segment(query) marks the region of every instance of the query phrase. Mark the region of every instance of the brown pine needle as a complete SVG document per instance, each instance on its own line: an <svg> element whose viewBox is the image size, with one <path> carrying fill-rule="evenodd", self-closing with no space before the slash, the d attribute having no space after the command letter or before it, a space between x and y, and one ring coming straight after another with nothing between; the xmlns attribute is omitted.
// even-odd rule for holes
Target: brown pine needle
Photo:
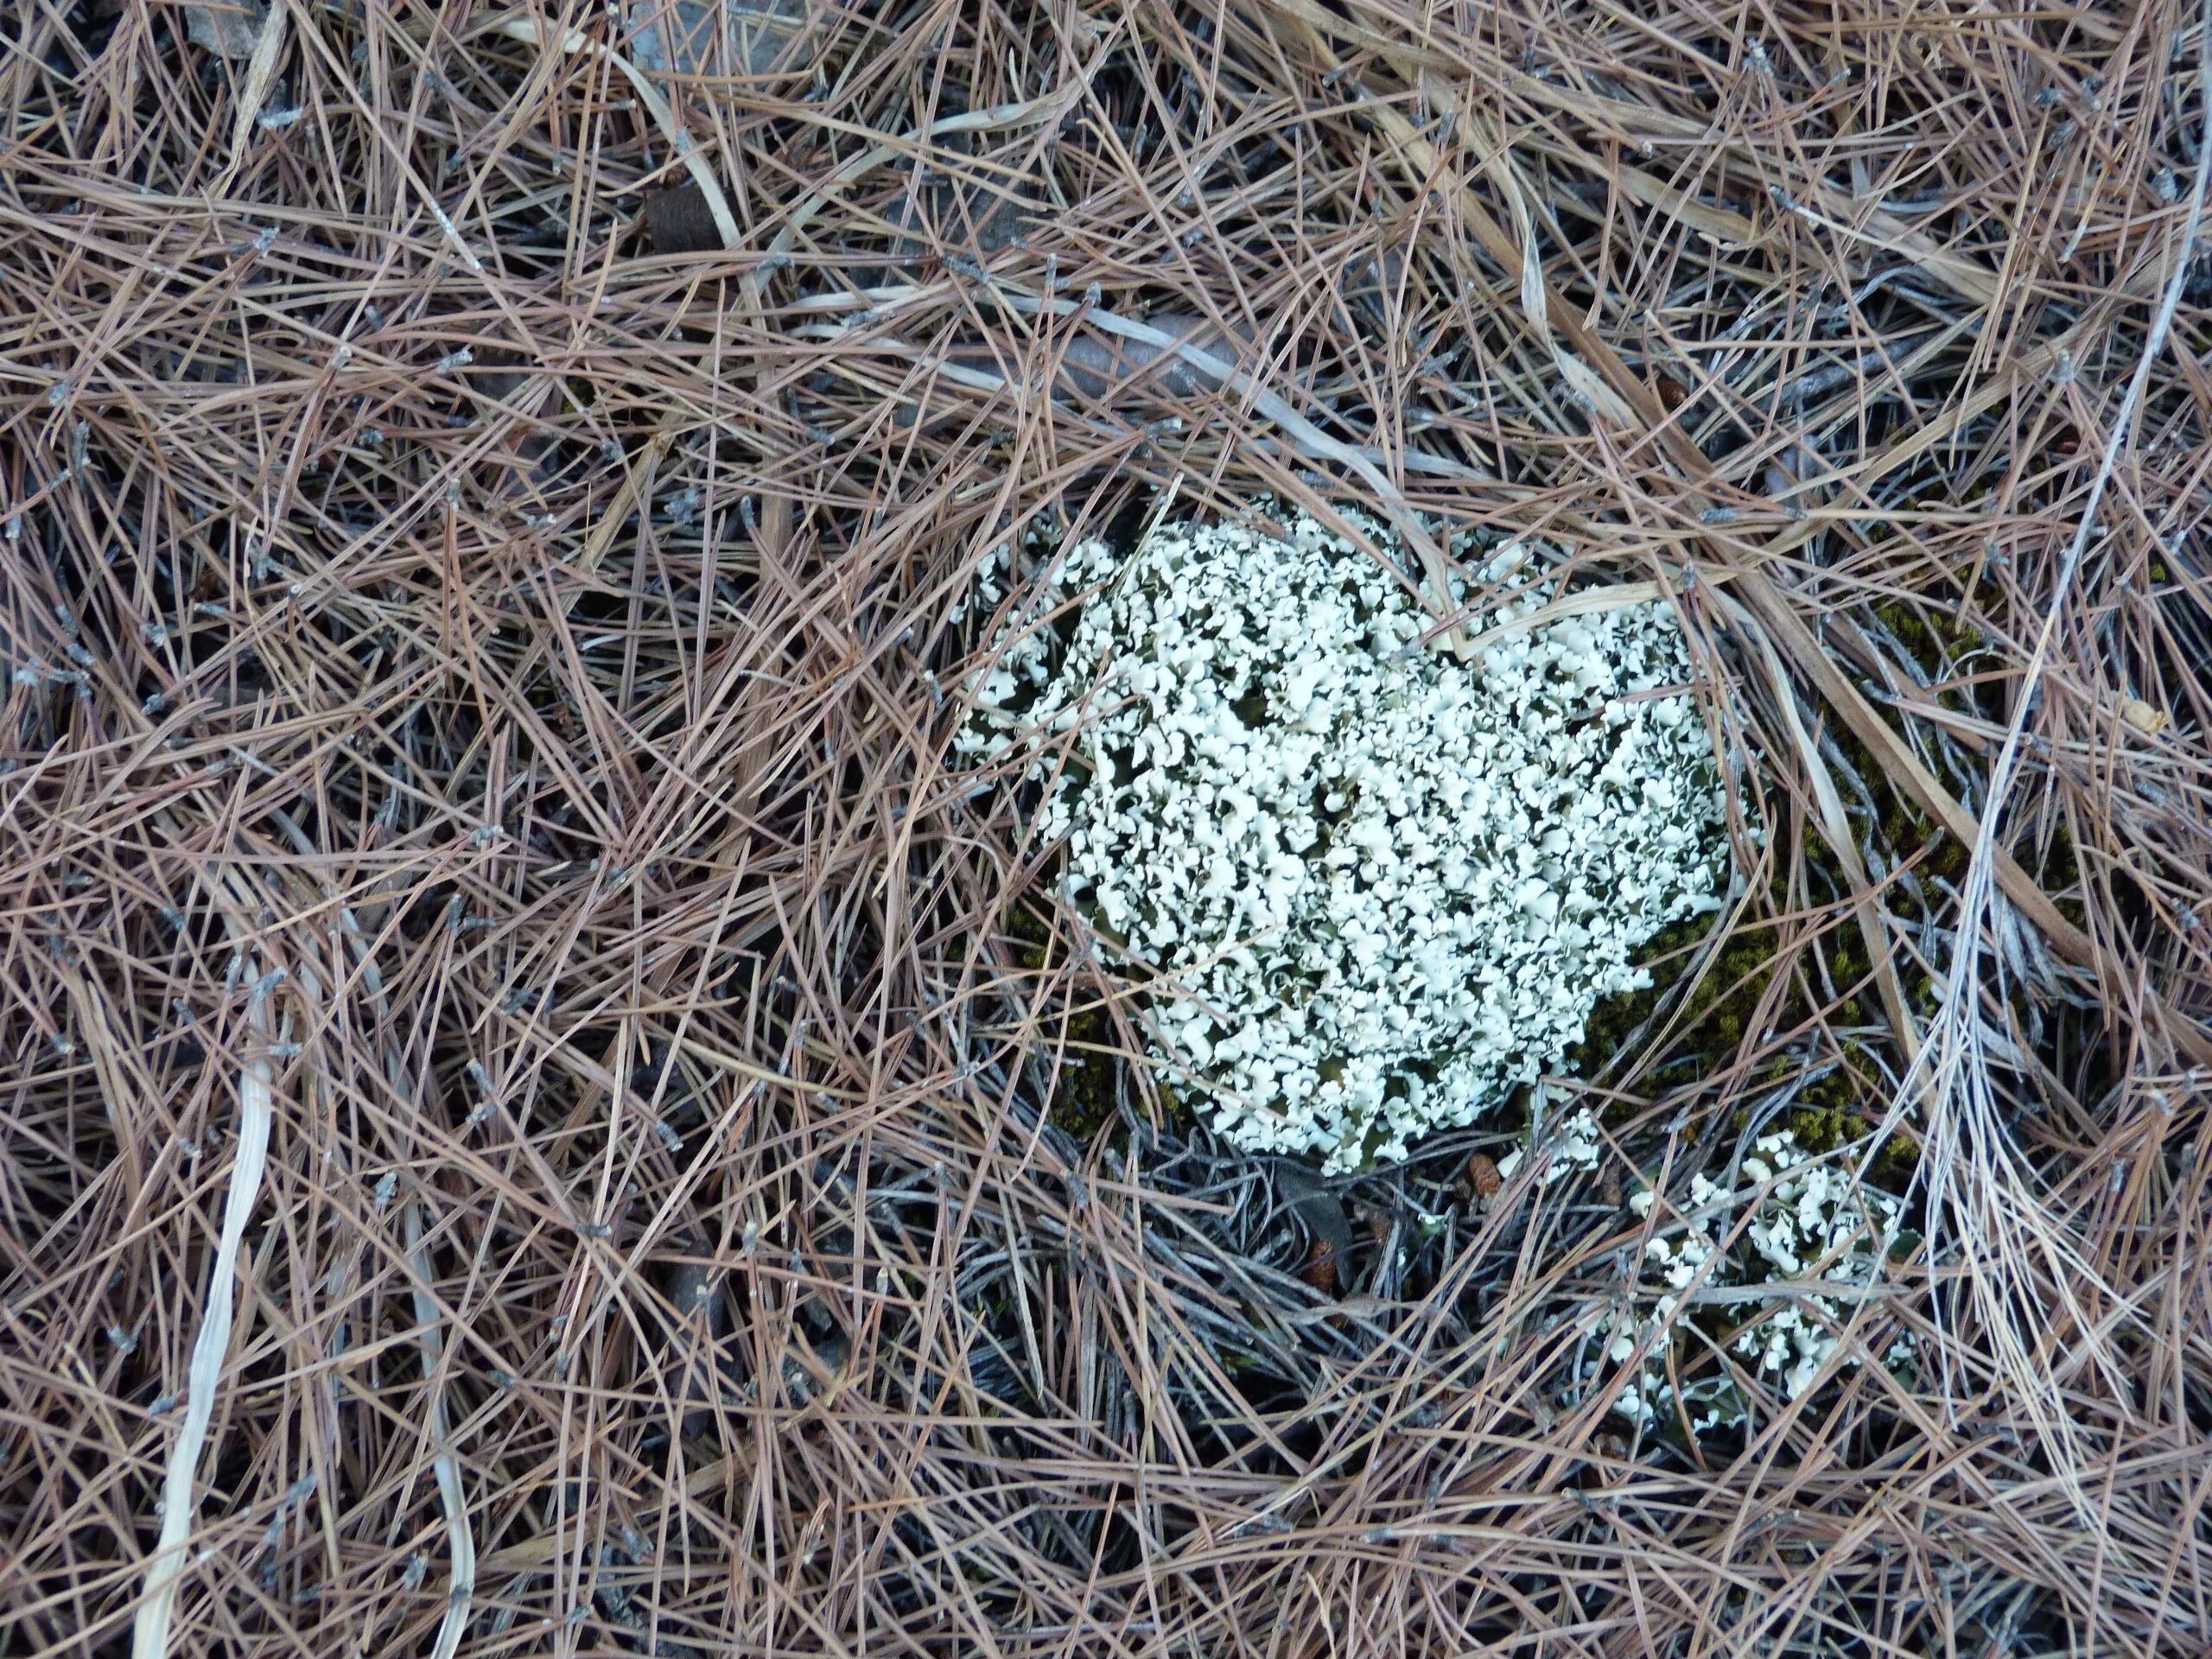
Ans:
<svg viewBox="0 0 2212 1659"><path fill-rule="evenodd" d="M2208 53L2196 0L2126 10L1279 0L1025 6L676 0L613 7L181 6L58 0L14 15L0 85L0 1649L10 1654L1181 1654L2196 1655L2212 1645L2212 271L2201 218ZM1351 504L1404 531L1442 644L1501 594L1453 582L1514 539L1565 562L1540 627L1630 602L1676 607L1729 791L1736 865L1721 914L1661 941L1649 988L1608 1007L1545 1090L1547 1122L1597 1116L1599 1168L1527 1173L1525 1100L1357 1179L1232 1153L1146 1053L1147 974L1096 936L1007 780L957 762L951 742L1001 626L1058 627L1029 580L1069 536L1135 536L1163 515L1329 513ZM1777 1129L1907 1199L1913 1230L1872 1284L1781 1290L1840 1344L1802 1400L1740 1368L1772 1296L1704 1283L1641 1349L1686 1389L1734 1390L1740 1428L1636 1427L1611 1351L1652 1242ZM672 188L696 203L707 247L655 250L645 203Z"/></svg>

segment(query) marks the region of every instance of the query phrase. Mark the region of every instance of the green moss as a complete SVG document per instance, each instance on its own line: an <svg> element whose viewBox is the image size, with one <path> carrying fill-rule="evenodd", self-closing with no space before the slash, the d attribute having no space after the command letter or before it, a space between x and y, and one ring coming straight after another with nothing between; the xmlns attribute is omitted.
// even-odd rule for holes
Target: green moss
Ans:
<svg viewBox="0 0 2212 1659"><path fill-rule="evenodd" d="M1053 938L1052 931L1043 918L1025 905L1017 904L1011 908L1005 920L1006 932L1018 943L1015 960L1027 970L1039 971L1046 966L1047 949Z"/></svg>
<svg viewBox="0 0 2212 1659"><path fill-rule="evenodd" d="M1653 979L1649 988L1606 999L1592 1013L1581 1042L1567 1052L1567 1065L1576 1076L1596 1077L1611 1066L1694 969L1700 954L1697 947L1713 924L1708 918L1669 926L1654 938L1641 956ZM1774 972L1773 930L1768 926L1744 928L1720 946L1718 957L1674 1027L1677 1033L1697 1033L1700 1046L1731 1051L1739 1046Z"/></svg>
<svg viewBox="0 0 2212 1659"><path fill-rule="evenodd" d="M1789 1129L1806 1150L1821 1154L1864 1141L1878 1130L1881 1112L1865 1110L1872 1091L1882 1086L1881 1079L1859 1077L1847 1065L1814 1081L1800 1092L1796 1103L1780 1116L1773 1127ZM1881 1147L1869 1172L1872 1185L1888 1192L1904 1192L1916 1167L1919 1149L1916 1137L1908 1132L1891 1135Z"/></svg>
<svg viewBox="0 0 2212 1659"><path fill-rule="evenodd" d="M1118 1118L1118 1086L1122 1068L1129 1063L1110 1015L1103 1006L1070 1010L1063 1021L1044 1010L1039 1026L1060 1050L1061 1059L1046 1111L1049 1121L1085 1143ZM1058 948L1065 936L1057 934L1044 915L1027 904L1015 904L1005 918L1005 931L1014 943L1017 964L1045 982L1061 963ZM1182 1110L1174 1091L1162 1084L1160 1093L1172 1115Z"/></svg>
<svg viewBox="0 0 2212 1659"><path fill-rule="evenodd" d="M1925 676L1933 677L1946 671L1946 662L1985 643L1981 632L1930 607L1899 600L1876 607L1873 613L1894 638L1910 652Z"/></svg>
<svg viewBox="0 0 2212 1659"><path fill-rule="evenodd" d="M1719 944L1697 988L1665 1023L1673 1034L1662 1051L1628 1053L1627 1046L1657 1036L1647 1025L1663 1003L1673 1001L1702 957L1703 921L1671 928L1656 938L1644 956L1654 982L1649 988L1608 1001L1595 1012L1583 1041L1567 1058L1577 1074L1635 1086L1636 1077L1670 1061L1697 1056L1707 1072L1718 1071L1767 1030L1789 1031L1821 1016L1840 1027L1882 1025L1882 1006L1856 920L1847 911L1799 949L1787 965L1791 981L1767 1004L1777 973L1783 971L1776 924L1753 918ZM1773 1126L1790 1128L1809 1149L1826 1153L1872 1135L1889 1103L1887 1077L1847 1049L1828 1071L1804 1084ZM1842 733L1838 746L1872 792L1883 839L1892 854L1917 857L1916 873L1957 882L1967 863L1965 850L1887 787L1864 747ZM1776 916L1850 892L1850 880L1824 836L1804 826L1795 860L1802 877L1794 895L1789 880L1792 860L1777 859L1765 910ZM1898 1191L1913 1172L1918 1151L1910 1136L1896 1135L1884 1147L1873 1173L1877 1184ZM1901 982L1909 1005L1923 1018L1934 1009L1935 988L1927 976L1900 955ZM1779 1054L1765 1062L1750 1095L1789 1086L1796 1060ZM1884 892L1885 906L1903 920L1917 920L1920 906L1907 889L1894 883ZM1751 1126L1748 1103L1738 1114L1739 1129ZM1842 1000L1831 1007L1825 986L1833 986Z"/></svg>
<svg viewBox="0 0 2212 1659"><path fill-rule="evenodd" d="M1103 1052L1105 1032L1101 1031L1094 1040L1083 1045L1094 1052L1070 1057L1061 1066L1050 1111L1051 1120L1081 1141L1086 1142L1118 1116L1115 1071L1125 1062L1117 1056ZM1081 1041L1075 1027L1096 1020L1103 1027L1103 1015L1078 1015L1071 1024L1071 1044Z"/></svg>
<svg viewBox="0 0 2212 1659"><path fill-rule="evenodd" d="M1839 1071L1819 1080L1807 1089L1800 1099L1807 1102L1783 1115L1783 1125L1793 1133L1799 1144L1813 1153L1828 1153L1860 1137L1869 1130L1866 1117L1851 1109L1851 1103L1814 1103L1810 1098L1816 1091L1834 1093L1822 1086L1841 1075Z"/></svg>
<svg viewBox="0 0 2212 1659"><path fill-rule="evenodd" d="M1777 927L1756 920L1723 944L1696 993L1674 1019L1670 1053L1626 1057L1630 1065L1662 1064L1675 1053L1696 1052L1714 1069L1755 1036L1761 1006L1779 969ZM1790 964L1791 982L1775 1000L1765 1022L1785 1032L1820 1016L1845 1027L1885 1024L1882 1001L1857 920L1846 912L1802 948L1819 957L1799 957ZM1888 784L1890 772L1849 729L1830 724L1826 734L1867 791L1880 846L1892 861L1907 861L1929 893L1962 880L1968 861L1966 847L1939 830L1912 800ZM1789 1128L1808 1149L1827 1153L1872 1135L1888 1104L1888 1076L1847 1048L1829 1071L1803 1084L1775 1126ZM1602 1008L1576 1057L1585 1073L1621 1058L1617 1051L1697 961L1679 931L1654 941L1654 987ZM1794 864L1801 878L1794 894L1789 883L1794 861L1778 858L1766 903L1769 914L1782 915L1807 903L1826 905L1852 891L1852 880L1817 824L1803 824ZM1878 608L1881 621L1931 680L1949 672L1948 663L1981 643L1979 633L1932 607L1899 601ZM1917 1163L1917 1145L1908 1134L1886 1142L1872 1173L1880 1185L1902 1191ZM1934 1012L1936 988L1916 960L1899 951L1899 983L1909 1008L1923 1020ZM1922 905L1907 885L1892 881L1882 893L1884 908L1908 925L1922 918ZM1760 1087L1778 1090L1790 1084L1794 1060L1777 1055L1763 1068ZM1840 776L1837 783L1847 806L1860 806L1856 791ZM1738 1112L1739 1128L1749 1128L1749 1106ZM1828 1007L1829 985L1842 1000Z"/></svg>

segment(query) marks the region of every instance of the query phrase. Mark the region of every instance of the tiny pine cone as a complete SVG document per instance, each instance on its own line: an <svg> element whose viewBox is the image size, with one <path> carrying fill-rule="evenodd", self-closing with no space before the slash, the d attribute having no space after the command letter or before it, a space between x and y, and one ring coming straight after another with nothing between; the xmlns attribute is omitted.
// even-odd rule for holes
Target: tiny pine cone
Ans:
<svg viewBox="0 0 2212 1659"><path fill-rule="evenodd" d="M1338 1253L1333 1244L1325 1240L1317 1238L1313 1243L1302 1277L1308 1285L1325 1294L1334 1294L1338 1282Z"/></svg>

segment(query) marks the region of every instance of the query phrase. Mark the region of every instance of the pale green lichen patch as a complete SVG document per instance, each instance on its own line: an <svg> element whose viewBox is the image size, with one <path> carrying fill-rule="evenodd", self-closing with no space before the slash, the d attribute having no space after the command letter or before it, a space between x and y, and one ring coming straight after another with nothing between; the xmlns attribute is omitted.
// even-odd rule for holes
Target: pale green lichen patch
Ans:
<svg viewBox="0 0 2212 1659"><path fill-rule="evenodd" d="M1476 649L1465 663L1422 646L1427 616L1405 583L1351 542L1300 516L1281 540L1236 524L1164 526L1126 556L1093 541L1070 549L1056 567L1057 596L1083 596L1071 631L1011 628L972 689L978 714L960 744L977 761L1030 753L1041 834L1066 842L1068 891L1106 936L1155 971L1154 1057L1173 1077L1198 1084L1221 1132L1251 1151L1316 1153L1333 1172L1403 1158L1416 1135L1472 1121L1561 1060L1601 999L1643 982L1632 953L1663 925L1711 909L1721 860L1721 798L1709 741L1688 689L1694 671L1671 611L1643 604L1535 628L1516 626L1549 595L1527 550L1504 550L1480 574L1506 596L1471 632ZM1370 542L1395 549L1386 530L1359 520Z"/></svg>

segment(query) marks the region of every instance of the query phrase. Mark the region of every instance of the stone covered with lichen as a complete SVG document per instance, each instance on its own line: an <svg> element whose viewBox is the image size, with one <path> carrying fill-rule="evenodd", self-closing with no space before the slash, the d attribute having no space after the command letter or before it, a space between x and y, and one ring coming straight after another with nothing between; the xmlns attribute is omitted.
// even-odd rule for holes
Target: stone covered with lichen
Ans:
<svg viewBox="0 0 2212 1659"><path fill-rule="evenodd" d="M1067 844L1067 888L1105 934L1156 970L1155 1058L1207 1102L1221 1133L1251 1151L1319 1154L1332 1172L1403 1158L1414 1136L1473 1120L1560 1061L1601 998L1644 983L1631 954L1667 923L1712 908L1722 861L1722 797L1708 734L1689 691L1694 664L1671 610L1645 603L1532 628L1515 626L1549 595L1527 550L1506 549L1479 573L1509 595L1470 629L1475 650L1465 662L1422 645L1428 617L1406 580L1316 521L1297 515L1281 540L1237 524L1161 526L1128 555L1089 540L1058 561L1051 597L1082 599L1071 629L1036 623L1006 629L958 747L976 761L1023 752L1042 791L1037 828ZM1387 531L1359 519L1368 540L1395 555Z"/></svg>

